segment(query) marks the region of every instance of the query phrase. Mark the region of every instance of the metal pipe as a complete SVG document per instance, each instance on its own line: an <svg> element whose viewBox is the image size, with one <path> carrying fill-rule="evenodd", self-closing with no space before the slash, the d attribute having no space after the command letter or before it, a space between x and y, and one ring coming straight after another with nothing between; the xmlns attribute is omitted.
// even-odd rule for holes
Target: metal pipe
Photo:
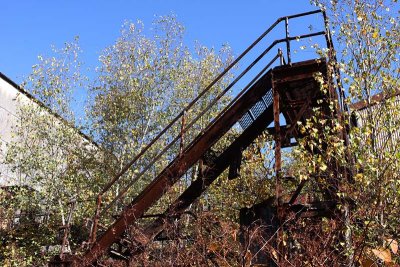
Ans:
<svg viewBox="0 0 400 267"><path fill-rule="evenodd" d="M181 157L183 153L184 145L184 135L186 130L185 129L185 112L182 117L181 125L180 136L180 146L179 157Z"/></svg>
<svg viewBox="0 0 400 267"><path fill-rule="evenodd" d="M325 35L325 31L319 31L319 32L307 34L301 35L290 37L286 39L286 38L276 40L277 43L286 42L287 40L290 41L302 39L316 36Z"/></svg>
<svg viewBox="0 0 400 267"><path fill-rule="evenodd" d="M283 54L282 49L279 48L278 50L278 54L280 59L280 64L281 66L286 64Z"/></svg>
<svg viewBox="0 0 400 267"><path fill-rule="evenodd" d="M287 16L285 19L285 26L286 42L287 54L288 62L289 66L291 63L291 55L290 48L289 31L289 19Z"/></svg>
<svg viewBox="0 0 400 267"><path fill-rule="evenodd" d="M95 215L93 221L92 230L90 236L90 244L92 244L96 241L97 231L98 224L99 218L101 216L99 216L102 199L102 195L100 194L99 194L96 201L96 208Z"/></svg>
<svg viewBox="0 0 400 267"><path fill-rule="evenodd" d="M288 16L286 17L289 19L305 16L306 16L318 13L322 13L323 11L321 9L317 9L317 10L301 13Z"/></svg>

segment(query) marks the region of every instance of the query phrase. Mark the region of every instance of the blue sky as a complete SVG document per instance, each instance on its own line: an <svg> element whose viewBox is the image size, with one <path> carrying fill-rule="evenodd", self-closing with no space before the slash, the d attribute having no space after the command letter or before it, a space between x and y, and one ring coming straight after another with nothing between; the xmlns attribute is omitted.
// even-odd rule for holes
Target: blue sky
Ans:
<svg viewBox="0 0 400 267"><path fill-rule="evenodd" d="M80 44L83 50L83 60L88 68L95 66L100 52L103 48L113 43L118 36L122 23L126 20L135 21L140 18L148 28L155 16L174 13L186 28L186 40L190 46L196 39L202 44L217 48L228 42L236 55L244 49L261 33L279 17L315 9L307 0L285 0L277 1L273 0L235 1L208 1L160 0L124 1L120 0L110 1L91 0L81 1L71 0L67 1L47 0L36 1L32 0L10 1L0 0L2 10L0 18L0 27L2 34L2 42L0 42L0 71L19 84L31 70L31 66L36 63L38 55L49 53L51 44L60 48L65 41L72 41L75 35L80 37ZM306 27L308 23L300 22L300 26Z"/></svg>
<svg viewBox="0 0 400 267"><path fill-rule="evenodd" d="M121 27L125 20L135 21L140 20L144 23L145 29L149 29L153 20L158 16L174 14L185 27L185 42L189 47L193 47L196 40L203 45L218 49L224 44L230 44L234 55L238 55L272 24L280 17L315 10L308 0L258 0L248 1L222 0L218 1L202 0L141 0L116 0L112 1L98 0L26 0L12 1L0 0L1 7L0 26L2 37L0 44L0 71L18 84L22 83L25 77L31 73L31 67L38 62L37 56L51 54L51 46L62 47L65 42L73 41L75 36L79 36L79 44L83 52L80 56L84 66L84 72L92 81L95 76L94 68L98 65L98 58L102 50L106 47L113 44L120 34ZM310 33L309 25L313 24L313 31L323 30L322 18L315 15L304 19L295 19L290 21L290 35L296 35ZM243 60L242 66L250 62L275 39L284 38L284 22L268 36L268 38ZM86 91L78 87L74 93L75 99L72 108L78 118L84 118L84 108L87 97ZM293 42L292 53L297 50L301 52L293 56L293 62L316 57L314 51L300 51L299 47L304 43ZM240 82L231 90L238 93L257 71L255 67L244 80ZM260 65L264 64L275 55L278 47L272 53ZM321 43L321 37L312 41ZM311 45L311 40L306 44Z"/></svg>

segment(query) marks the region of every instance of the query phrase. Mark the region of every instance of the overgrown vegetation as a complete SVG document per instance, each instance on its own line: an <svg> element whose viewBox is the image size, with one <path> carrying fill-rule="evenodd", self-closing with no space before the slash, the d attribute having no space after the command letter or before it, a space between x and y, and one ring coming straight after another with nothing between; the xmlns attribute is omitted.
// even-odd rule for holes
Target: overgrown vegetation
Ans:
<svg viewBox="0 0 400 267"><path fill-rule="evenodd" d="M273 143L271 135L263 134L244 152L240 178L228 180L226 172L221 175L202 198L195 202L181 218L170 221L164 232L164 240L148 244L144 253L132 259L144 266L186 265L211 266L249 266L261 255L286 266L397 266L400 262L398 248L400 224L399 220L400 180L398 176L400 163L398 131L399 125L398 97L393 98L400 88L399 56L400 52L399 9L396 1L382 0L344 1L311 1L327 11L334 34L338 60L337 67L341 70L347 105L364 99L366 106L373 106L357 113L361 118L358 125L350 125L350 114L344 119L320 118L316 109L315 118L297 127L307 137L299 141L299 146L285 154L283 176L292 178L283 184L282 192L283 198L290 195L300 181L307 180L302 197L304 201L321 200L330 189L326 181L339 180L336 198L342 200L339 208L341 215L316 222L310 219L297 220L296 214L290 214L284 228L293 235L280 237L286 248L278 251L275 244L262 234L273 230L256 224L246 229L239 229L239 210L269 199L273 203L274 178L272 153ZM105 49L101 55L96 79L90 82L81 72L80 52L77 40L56 51L54 57L40 57L24 87L64 119L57 117L35 104L23 106L19 112L21 122L15 130L17 138L8 148L7 162L19 176L18 187L2 191L0 262L7 266L27 266L44 264L52 254L48 246L61 243L56 239L60 225L66 225L70 203L76 203L69 242L70 247L75 250L89 238L89 220L93 215L95 198L106 183L113 177L189 102L199 94L233 59L229 47L224 46L218 51L198 45L192 50L183 44L184 29L174 17L162 17L154 23L154 29L151 36L145 36L142 23L126 22L115 44ZM143 157L105 197L104 203L108 204L130 181L181 129L174 126L166 137ZM72 110L74 89L84 87L88 89L90 97L87 107L87 123L80 128L93 137L94 142L70 126L77 124ZM154 214L161 213L198 175L200 166L195 165L173 189L171 193L150 210ZM231 97L227 95L185 135L191 141L224 106ZM226 86L233 75L227 75L198 105L197 110L204 109ZM179 143L157 161L150 173L158 174L180 150ZM216 152L237 135L234 131L214 147ZM152 177L144 177L128 194L137 193ZM344 128L350 129L348 145L339 136ZM381 93L385 100L374 106L372 95ZM119 200L111 210L116 215L126 203ZM17 212L31 214L25 217L16 223L15 218ZM195 117L197 113L190 113L185 115L188 122ZM252 244L260 244L258 253L254 254ZM348 177L338 177L344 170L348 171ZM115 266L121 263L114 262L107 262ZM277 255L284 250L286 255Z"/></svg>

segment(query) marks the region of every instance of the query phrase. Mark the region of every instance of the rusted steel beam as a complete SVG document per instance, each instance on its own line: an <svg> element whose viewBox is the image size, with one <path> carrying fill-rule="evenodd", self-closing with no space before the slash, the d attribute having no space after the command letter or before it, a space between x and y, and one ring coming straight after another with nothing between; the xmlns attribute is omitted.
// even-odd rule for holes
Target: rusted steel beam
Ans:
<svg viewBox="0 0 400 267"><path fill-rule="evenodd" d="M204 153L220 138L241 118L246 111L250 108L268 91L271 86L271 72L268 72L259 80L236 102L222 115L212 125L205 133L197 138L183 153L182 157L178 157L147 186L127 207L122 214L106 232L95 242L90 250L83 256L79 262L80 266L89 266L105 253L109 247L121 237L126 228L143 215L145 211L161 198L161 197L193 164L197 162Z"/></svg>
<svg viewBox="0 0 400 267"><path fill-rule="evenodd" d="M294 120L287 122L291 125L290 126L285 132L283 135L284 136L283 138L285 141L288 137L292 136L293 131L296 130L297 125L298 127L297 123L303 116L307 110L311 108L310 105L310 98L308 98L303 104L302 106L295 116Z"/></svg>
<svg viewBox="0 0 400 267"><path fill-rule="evenodd" d="M275 165L276 182L275 186L276 192L276 200L278 201L280 198L280 184L281 162L281 143L282 135L281 137L280 115L280 96L279 92L276 87L275 82L274 71L272 74L272 81L273 103L273 110L274 126L275 132L274 136L275 144L275 162L274 167Z"/></svg>
<svg viewBox="0 0 400 267"><path fill-rule="evenodd" d="M304 61L292 64L292 66L285 65L274 68L274 80L276 83L289 82L297 80L302 80L308 78L313 78L316 72L326 73L327 69L327 64L325 58L316 59Z"/></svg>
<svg viewBox="0 0 400 267"><path fill-rule="evenodd" d="M203 174L203 175L196 180L172 203L163 216L157 219L148 226L143 232L148 236L150 240L162 231L168 218L179 216L181 214L209 187L230 164L234 158L234 152L238 150L244 150L260 135L273 120L272 106L269 106L258 118L213 162L212 167L207 169Z"/></svg>
<svg viewBox="0 0 400 267"><path fill-rule="evenodd" d="M296 189L288 203L290 205L294 204L297 199L297 198L301 192L304 186L307 181L307 180L303 179L305 180L302 180Z"/></svg>
<svg viewBox="0 0 400 267"><path fill-rule="evenodd" d="M277 88L275 79L274 72L272 72L272 81L273 103L273 113L275 133L274 137L275 143L275 161L274 165L275 171L275 198L277 205L277 213L279 225L277 235L277 249L279 254L277 261L278 265L280 264L282 256L284 255L283 246L283 231L281 225L282 220L283 216L283 211L281 207L281 164L281 143L282 135L281 137L280 116L281 111L280 108L280 93Z"/></svg>
<svg viewBox="0 0 400 267"><path fill-rule="evenodd" d="M304 204L285 205L285 208L289 211L293 212L298 215L298 217L302 218L317 217L329 217L327 218L333 217L337 209L338 202L332 200L328 200L326 201L322 201Z"/></svg>
<svg viewBox="0 0 400 267"><path fill-rule="evenodd" d="M240 149L234 152L234 157L231 162L230 167L229 165L228 179L231 180L238 178L240 175L240 171L242 159L242 150Z"/></svg>

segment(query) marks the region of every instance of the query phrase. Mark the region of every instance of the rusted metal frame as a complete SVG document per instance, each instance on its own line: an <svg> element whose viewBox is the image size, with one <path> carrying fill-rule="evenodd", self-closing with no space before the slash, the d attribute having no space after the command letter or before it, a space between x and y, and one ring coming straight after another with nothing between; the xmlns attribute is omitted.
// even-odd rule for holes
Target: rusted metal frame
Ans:
<svg viewBox="0 0 400 267"><path fill-rule="evenodd" d="M316 59L304 61L296 63L293 63L291 67L285 66L279 66L274 68L274 78L276 83L280 83L293 81L303 79L309 78L313 78L313 74L316 72L320 72L325 75L326 73L326 58L319 58L321 59Z"/></svg>
<svg viewBox="0 0 400 267"><path fill-rule="evenodd" d="M183 116L184 112L190 109L198 100L201 97L210 90L210 89L229 69L233 67L233 65L228 67L221 74L203 91L176 117L137 155L134 159L124 166L122 170L105 186L100 194L104 194L111 186L116 183L128 169L166 132L177 120ZM306 38L319 35L324 34L324 32L317 32L317 33L302 35L296 37L292 37L278 40L274 41L271 45L260 54L258 58L251 63L221 94L221 96L213 100L211 107L218 100L246 73L262 58L277 44L283 42L289 42L293 40L298 39ZM107 207L104 211L100 213L100 216L105 213L106 210L125 194L127 190L123 190L111 204L107 206ZM177 137L155 158L159 159L179 138ZM187 127L190 128L195 122L200 117L207 111L210 110L208 106L204 111L197 116ZM142 172L132 179L127 188L129 187L139 179L144 172ZM155 162L153 162L148 165L151 165ZM244 54L249 51L242 53ZM237 60L240 58L238 56ZM94 212L97 213L97 210ZM146 170L149 168L145 168Z"/></svg>
<svg viewBox="0 0 400 267"><path fill-rule="evenodd" d="M280 63L281 67L282 65L286 65L286 63L285 59L283 55L282 49L279 48L278 50L278 54L280 59Z"/></svg>
<svg viewBox="0 0 400 267"><path fill-rule="evenodd" d="M273 109L271 105L232 143L215 161L214 161L211 168L206 169L201 177L194 181L169 207L163 216L151 223L145 228L144 233L148 236L150 240L161 232L165 226L166 220L171 217L175 218L184 212L203 192L207 190L210 185L228 168L233 158L235 151L245 149L259 136L266 130L268 125L273 121Z"/></svg>
<svg viewBox="0 0 400 267"><path fill-rule="evenodd" d="M329 51L329 59L334 62L333 63L333 68L336 79L336 83L338 87L339 94L340 100L340 105L343 110L347 112L349 112L348 106L347 105L344 101L345 97L345 93L342 87L340 72L337 67L336 65L338 61L337 60L336 54L333 43L331 33L329 27L329 23L326 11L322 11L324 23L325 31L326 32L325 37L326 41Z"/></svg>
<svg viewBox="0 0 400 267"><path fill-rule="evenodd" d="M290 205L292 205L297 199L297 198L301 192L304 186L307 181L308 180L302 180L296 189L288 203Z"/></svg>
<svg viewBox="0 0 400 267"><path fill-rule="evenodd" d="M184 112L187 111L205 94L229 71L252 49L270 32L283 20L289 18L294 18L298 17L305 16L317 13L322 12L321 10L314 10L316 11L307 12L285 17L282 17L278 19L262 34L241 54L227 67L193 100L184 108L182 112L177 115L164 129L133 158L129 163L125 165L117 175L103 188L102 193L105 193L126 171L165 133L174 124L182 117ZM306 34L308 35L303 35L292 38L279 40L271 45L272 47L278 43L285 41L285 42L297 39L305 38L315 36L314 34ZM315 34L320 36L320 33Z"/></svg>
<svg viewBox="0 0 400 267"><path fill-rule="evenodd" d="M68 240L68 236L70 231L70 227L72 222L73 216L73 214L75 210L76 204L76 200L73 200L69 202L70 208L67 220L66 225L62 226L64 227L64 233L61 246L60 255L60 259L63 260L64 258L65 248L67 244Z"/></svg>
<svg viewBox="0 0 400 267"><path fill-rule="evenodd" d="M303 63L296 63L292 65L289 69L286 67L278 67L274 69L274 79L275 85L283 90L285 90L284 86L279 86L282 84L293 82L300 80L310 79L314 80L311 74L317 72L317 71L321 72L325 75L326 62L324 60L319 61L313 60ZM303 114L309 109L307 109L311 104L311 100L317 95L318 91L315 91L314 94L308 96L306 100L298 101L293 101L297 104L295 105L300 107L300 111L293 114L285 114L289 111L287 107L283 112L289 124L290 121L290 127L286 129L285 138L292 133L296 126L296 121L299 121ZM291 111L298 110L289 105L289 108ZM289 74L290 78L284 78ZM286 98L282 102L287 103Z"/></svg>
<svg viewBox="0 0 400 267"><path fill-rule="evenodd" d="M184 149L184 140L185 130L186 132L185 127L185 111L182 116L181 128L180 133L180 144L179 157L181 157Z"/></svg>
<svg viewBox="0 0 400 267"><path fill-rule="evenodd" d="M299 218L322 217L326 217L329 218L333 216L334 216L335 210L337 205L337 201L331 201L327 200L329 201L323 201L306 204L300 204L288 205L286 206L287 210L296 213L296 217Z"/></svg>
<svg viewBox="0 0 400 267"><path fill-rule="evenodd" d="M155 138L142 149L129 163L125 165L117 175L103 188L102 193L104 193L125 173L145 152L174 124L179 120L185 111L187 111L205 94L229 71L251 50L268 34L285 18L283 17L278 19L265 31L250 45L229 65L195 98L184 108L182 112L177 115ZM312 14L317 13L317 9L316 11L303 13L294 15L291 17L298 16L304 16ZM322 12L319 9L318 12Z"/></svg>
<svg viewBox="0 0 400 267"><path fill-rule="evenodd" d="M287 55L288 61L289 66L291 63L291 51L290 47L289 32L289 19L287 16L285 19L285 26L286 42Z"/></svg>
<svg viewBox="0 0 400 267"><path fill-rule="evenodd" d="M121 216L114 223L93 245L91 249L84 255L80 263L84 266L87 266L94 262L98 257L104 254L108 247L118 240L129 224L131 224L138 218L142 216L144 212L158 200L194 163L198 161L202 154L206 151L242 117L245 111L254 105L267 91L265 87L270 81L270 71L255 83L251 89L246 92L240 100L233 104L233 106L222 115L219 120L211 126L209 130L204 133L194 144L185 150L185 157L175 159L167 168L142 191L123 212Z"/></svg>
<svg viewBox="0 0 400 267"><path fill-rule="evenodd" d="M315 10L309 12L293 15L284 17L285 25L285 33L286 39L285 37L286 46L286 50L287 54L288 64L291 64L291 47L290 42L291 40L304 38L306 37L300 37L300 36L292 38L290 38L289 29L289 20L293 18L297 18L299 17L306 16L319 13L323 13L323 11L321 10ZM316 35L320 35L322 34L318 34Z"/></svg>
<svg viewBox="0 0 400 267"><path fill-rule="evenodd" d="M285 138L294 130L296 125L296 121L300 120L304 113L306 112L310 105L313 95L310 95L303 104L300 109L296 114L294 119L290 122L291 126L285 130L284 134L281 133L280 116L281 110L280 105L282 100L281 99L280 93L283 93L284 87L280 88L280 84L286 82L285 79L279 79L275 78L275 69L272 73L273 106L274 122L274 127L275 131L274 135L275 141L275 175L276 173L275 195L277 206L277 214L279 223L283 222L287 211L286 207L283 205L281 195L281 180L282 176L281 169L281 160L282 138ZM286 251L284 245L284 236L282 227L279 227L279 231L277 233L277 249L279 253L278 262L284 259ZM293 80L304 79L308 79L310 74L306 74L299 75ZM310 71L314 72L315 62L311 67L307 66L306 71ZM294 201L297 197L296 194L299 194L303 185L298 188L298 193L295 192L292 201ZM285 76L291 74L286 69L282 69ZM302 68L298 70L304 71Z"/></svg>
<svg viewBox="0 0 400 267"><path fill-rule="evenodd" d="M319 31L319 32L307 34L295 36L293 37L288 36L285 38L276 40L276 43L280 43L285 42L287 47L288 64L290 65L291 63L291 59L290 42L294 40L297 40L307 38L324 35L326 34L325 31ZM288 32L287 33L288 35Z"/></svg>
<svg viewBox="0 0 400 267"><path fill-rule="evenodd" d="M133 178L130 181L126 187L120 191L118 195L100 212L99 217L102 217L110 207L112 207L118 200L122 198L133 184L144 175L151 166L170 148L179 140L180 136L178 135L156 156L144 167L142 171ZM226 106L208 126L201 132L206 132L221 116L245 94L260 78L270 67L276 60L279 56L277 54L252 80L231 102L230 104ZM251 64L246 70L241 73L235 80L210 103L209 103L205 109L206 110L210 109L231 87L248 71L252 68ZM186 130L192 127L197 120L202 116L204 112L199 114L186 126ZM273 46L269 46L253 63L261 59L272 47ZM195 138L188 147L197 141Z"/></svg>
<svg viewBox="0 0 400 267"><path fill-rule="evenodd" d="M306 85L312 83L310 82L315 82L315 78L313 76L315 73L316 72L321 70L311 70L311 72L307 73L296 74L292 73L290 77L285 78L277 79L277 83L283 83L294 82L302 80L306 82L302 85ZM301 100L292 100L287 104L292 104L296 105L296 104L300 103ZM306 79L310 79L309 81L305 81Z"/></svg>
<svg viewBox="0 0 400 267"><path fill-rule="evenodd" d="M89 236L89 244L93 244L96 240L97 235L97 231L100 215L100 211L102 200L102 194L100 194L97 196L96 203L96 207L95 214L93 218L93 223L91 228L91 232Z"/></svg>
<svg viewBox="0 0 400 267"><path fill-rule="evenodd" d="M304 102L304 100L293 100L285 99L285 109L288 109L289 106L292 110L293 109L299 107L301 108L303 106Z"/></svg>
<svg viewBox="0 0 400 267"><path fill-rule="evenodd" d="M314 91L314 95L310 95L309 97L302 107L299 113L295 114L295 118L291 121L290 121L293 127L295 124L295 122L299 120L302 114L306 111L305 108L310 105L306 103L311 103L311 100L317 96L318 91ZM324 70L323 73L323 74L326 79L326 74ZM286 80L284 79L283 79L279 81L281 82ZM297 76L299 76L298 73Z"/></svg>
<svg viewBox="0 0 400 267"><path fill-rule="evenodd" d="M298 80L296 79L289 79L283 78L281 79L276 79L274 80L279 80L280 83L289 82L290 82L293 80ZM321 68L322 66L321 65L319 72L320 70L326 79L327 77L327 72L326 68ZM328 192L326 192L327 197L330 198L336 194L334 193L332 194ZM314 94L314 96L310 95L310 97L311 99L307 100L310 102L313 97L314 98L317 94L319 92L315 91ZM306 75L297 73L293 76L297 76L305 78L305 76ZM314 71L318 71L319 70L315 70L308 68L306 68L310 73ZM298 114L294 116L295 118L295 119L292 120L295 121L297 120L296 117L298 117L299 114ZM274 76L276 73L277 72L274 72ZM322 153L321 151L317 153ZM326 67L326 63L324 63L325 65ZM303 73L303 70L302 71Z"/></svg>
<svg viewBox="0 0 400 267"><path fill-rule="evenodd" d="M273 63L277 60L279 56L277 54L255 77L249 82L233 100L222 110L202 132L205 132L209 130L216 121L240 99L243 95L247 93L248 90L258 82L263 75L265 75L267 70L269 70ZM266 49L252 64L257 62L269 51L274 47L272 45ZM230 90L232 86L230 85L224 90ZM245 70L246 72L252 68L252 66L250 66ZM208 107L212 105L214 105L213 104L215 100L209 104ZM188 147L193 144L196 140L196 139L192 141L192 142ZM233 83L238 80L239 77L232 82ZM197 120L196 118L190 123L195 123L193 121ZM198 137L202 136L199 133ZM245 73L243 73L238 76L242 77L240 76Z"/></svg>
<svg viewBox="0 0 400 267"><path fill-rule="evenodd" d="M243 157L242 153L242 149L238 149L238 150L233 152L233 158L230 164L228 174L228 179L231 180L235 179L239 177L240 177L240 172L242 157Z"/></svg>
<svg viewBox="0 0 400 267"><path fill-rule="evenodd" d="M282 135L281 137L280 118L280 98L279 91L277 90L275 82L273 76L274 76L274 72L272 72L272 80L273 102L273 107L274 123L275 135L274 133L275 145L275 163L274 165L276 177L275 185L276 187L276 200L278 201L280 198L280 185L281 163L281 141Z"/></svg>
<svg viewBox="0 0 400 267"><path fill-rule="evenodd" d="M336 79L336 84L338 88L340 105L339 116L340 120L346 124L351 125L350 120L350 112L349 108L345 102L345 93L341 82L340 71L337 65L338 63L335 50L333 45L331 33L329 29L329 24L327 16L325 11L323 11L324 22L325 26L326 33L326 41L329 48L330 54L330 61L333 61L332 65L334 74ZM342 168L345 180L353 184L354 166L353 168L355 159L348 148L349 146L349 138L347 125L344 126L341 133L346 149L345 155L351 167L345 166L347 167ZM345 212L343 213L345 224L348 224L352 207L352 205L345 198L344 203L344 208ZM351 230L350 226L346 231L344 239L347 247L352 247ZM354 253L350 253L347 260L350 266L354 265Z"/></svg>
<svg viewBox="0 0 400 267"><path fill-rule="evenodd" d="M109 189L122 175L124 173L130 168L130 166L134 164L140 156L144 154L151 145L163 135L166 131L168 129L177 121L182 114L179 114L176 118L176 120L174 120L157 136L129 163L125 166L117 176L104 188L103 193ZM224 70L224 72L214 80L214 84L212 83L195 99L188 105L189 108L204 94L223 76L225 75L227 71L231 68L250 50L271 30L282 20L282 18L277 20L276 24L272 25L265 33L248 48L242 55L238 57L236 62L234 62ZM312 34L304 35L296 37L288 38L284 41L288 41L296 39L309 37L317 35L320 35L320 33L315 33L317 34ZM320 12L320 9L315 11L309 12L287 17L285 18L291 18ZM270 45L272 46L284 40L279 40Z"/></svg>
<svg viewBox="0 0 400 267"><path fill-rule="evenodd" d="M276 43L280 43L284 42L297 40L307 38L318 36L325 35L325 31L321 31L317 32L308 34L300 35L292 37L285 38L276 40Z"/></svg>
<svg viewBox="0 0 400 267"><path fill-rule="evenodd" d="M311 100L312 97L310 96L304 102L300 109L296 115L294 120L290 122L290 127L287 129L286 130L283 136L283 140L285 140L290 136L297 125L297 123L310 106Z"/></svg>
<svg viewBox="0 0 400 267"><path fill-rule="evenodd" d="M272 72L272 78L273 106L273 117L275 132L274 138L275 142L275 161L274 165L275 173L275 196L277 207L277 213L279 225L277 235L278 265L280 264L281 260L284 256L283 243L283 231L281 226L281 222L283 221L284 212L282 208L281 191L281 141L280 116L280 97L278 89L276 86L274 78L274 72Z"/></svg>
<svg viewBox="0 0 400 267"><path fill-rule="evenodd" d="M349 115L350 111L348 106L345 102L346 95L342 86L341 79L340 71L337 65L338 63L330 29L329 28L329 23L326 11L322 12L324 20L325 30L328 33L324 36L326 37L327 46L329 47L330 55L330 60L333 61L333 68L339 93L340 106L341 110L339 112L339 116L342 122L347 123L351 125L349 121L350 119ZM345 146L348 147L349 145L349 138L346 125L342 129L342 138L345 142ZM349 168L345 168L344 173L345 171L345 179L351 182L354 171L351 167ZM346 156L349 162L354 162L354 159L349 151L346 151ZM355 164L351 164L352 166Z"/></svg>
<svg viewBox="0 0 400 267"><path fill-rule="evenodd" d="M337 66L338 60L337 62L336 52L334 48L334 44L333 44L331 32L329 28L329 23L326 11L322 11L323 16L324 20L324 23L326 34L325 36L327 45L329 49L330 55L330 60L333 61L333 69L335 76L336 80L336 84L338 88L339 94L340 104L340 108L343 109L339 112L342 120L343 113L341 111L344 111L346 117L350 113L348 105L345 102L346 95L342 86L340 72ZM347 132L346 127L343 127L343 134L342 138L344 139L346 148L349 144L349 140ZM349 174L345 176L352 176L352 170L348 170ZM351 154L346 156L351 160ZM351 180L351 177L347 177L345 178ZM349 123L347 118L344 119Z"/></svg>
<svg viewBox="0 0 400 267"><path fill-rule="evenodd" d="M246 87L242 89L240 93L234 98L228 106L227 106L215 117L213 121L215 121L231 107L242 95L246 93L248 89L256 83L260 78L272 65L279 57L279 54L277 54L258 74L250 81ZM265 106L267 107L267 105L264 100L265 99L261 98ZM269 50L273 47L269 47L268 50ZM203 130L204 131L208 130L207 129Z"/></svg>
<svg viewBox="0 0 400 267"><path fill-rule="evenodd" d="M306 16L314 14L320 13L324 12L320 9L317 9L315 10L302 13L300 13L292 15L286 16L286 17L290 19L295 18Z"/></svg>

